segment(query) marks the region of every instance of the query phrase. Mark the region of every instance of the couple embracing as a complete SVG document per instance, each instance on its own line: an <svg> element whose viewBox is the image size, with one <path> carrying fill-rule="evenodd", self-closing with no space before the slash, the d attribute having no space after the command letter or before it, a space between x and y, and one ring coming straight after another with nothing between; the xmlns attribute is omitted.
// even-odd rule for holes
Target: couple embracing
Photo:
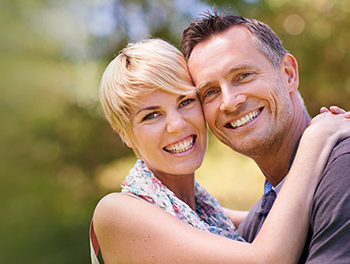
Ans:
<svg viewBox="0 0 350 264"><path fill-rule="evenodd" d="M350 113L337 107L321 108L320 114L311 120L299 92L298 66L296 59L287 52L274 32L262 22L252 19L214 13L197 18L184 32L182 39L182 53L169 43L159 39L151 39L127 45L109 64L101 78L100 97L106 117L113 128L139 158L122 184L122 192L107 195L97 204L90 230L92 263L311 263L350 263L350 252L348 244L350 239ZM207 124L217 138L232 149L253 159L266 177L264 195L248 213L222 208L216 199L195 180L195 172L201 165L207 146Z"/></svg>

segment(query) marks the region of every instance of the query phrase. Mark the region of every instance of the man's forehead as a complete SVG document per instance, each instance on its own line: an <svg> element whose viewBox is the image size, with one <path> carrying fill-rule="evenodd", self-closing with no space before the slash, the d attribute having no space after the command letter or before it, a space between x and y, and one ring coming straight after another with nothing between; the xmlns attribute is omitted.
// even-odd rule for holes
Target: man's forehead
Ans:
<svg viewBox="0 0 350 264"><path fill-rule="evenodd" d="M216 33L212 35L207 39L198 43L194 46L190 55L189 60L190 62L191 57L196 51L201 50L207 48L209 48L209 46L220 46L224 45L228 43L235 43L240 44L238 45L242 47L246 44L244 43L253 42L254 44L254 39L253 35L247 27L240 25L235 25L219 33Z"/></svg>
<svg viewBox="0 0 350 264"><path fill-rule="evenodd" d="M247 47L256 48L257 47L252 34L248 29L242 26L234 26L220 33L219 33L212 36L208 39L199 43L194 47L188 60L188 65L195 64L199 64L195 66L200 68L201 64L206 65L203 63L209 59L224 59L227 55L228 52L232 53L236 51L237 55L238 54L245 51Z"/></svg>

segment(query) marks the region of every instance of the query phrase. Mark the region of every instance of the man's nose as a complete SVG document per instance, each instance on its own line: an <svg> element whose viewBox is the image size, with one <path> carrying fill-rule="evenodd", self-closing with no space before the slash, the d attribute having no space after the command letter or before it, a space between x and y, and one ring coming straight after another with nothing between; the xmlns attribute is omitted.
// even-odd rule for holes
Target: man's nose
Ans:
<svg viewBox="0 0 350 264"><path fill-rule="evenodd" d="M222 86L221 91L221 95L220 110L224 112L230 112L234 111L242 104L246 101L246 97L242 92L238 91L231 85L225 85L227 86Z"/></svg>
<svg viewBox="0 0 350 264"><path fill-rule="evenodd" d="M169 113L168 114L166 120L166 129L168 133L182 133L182 132L186 125L186 122L181 114L177 111L173 111Z"/></svg>

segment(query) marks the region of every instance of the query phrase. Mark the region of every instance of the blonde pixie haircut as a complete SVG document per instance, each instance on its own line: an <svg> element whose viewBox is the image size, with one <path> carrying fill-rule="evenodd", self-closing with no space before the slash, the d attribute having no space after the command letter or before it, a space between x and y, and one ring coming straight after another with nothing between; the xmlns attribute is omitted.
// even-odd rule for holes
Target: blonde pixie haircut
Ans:
<svg viewBox="0 0 350 264"><path fill-rule="evenodd" d="M186 62L181 52L172 45L165 41L160 39L149 39L127 45L109 64L103 74L100 85L100 100L106 117L113 129L118 132L122 139L126 138L132 141L133 137L130 110L136 103L139 97L153 92L158 90L175 94L180 94L184 95L193 94L195 90L187 68Z"/></svg>

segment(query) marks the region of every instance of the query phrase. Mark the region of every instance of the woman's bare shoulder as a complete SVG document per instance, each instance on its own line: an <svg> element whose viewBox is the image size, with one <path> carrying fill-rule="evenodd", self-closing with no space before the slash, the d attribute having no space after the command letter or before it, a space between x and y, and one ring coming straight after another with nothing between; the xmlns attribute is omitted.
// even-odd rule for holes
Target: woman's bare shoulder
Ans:
<svg viewBox="0 0 350 264"><path fill-rule="evenodd" d="M146 208L147 206L146 202L138 199L129 195L121 193L110 193L102 198L98 203L95 210L93 218L95 227L102 226L107 226L110 224L114 224L119 223L129 216L128 212L142 209L146 204Z"/></svg>
<svg viewBox="0 0 350 264"><path fill-rule="evenodd" d="M108 194L101 199L97 204L95 212L100 210L111 209L117 209L121 206L124 206L129 204L130 203L132 205L134 201L138 200L140 200L130 195L125 194L123 193L115 192L113 193Z"/></svg>
<svg viewBox="0 0 350 264"><path fill-rule="evenodd" d="M105 261L116 260L127 260L131 253L130 250L134 247L133 242L142 232L142 228L144 220L150 217L152 209L156 207L149 204L145 201L136 198L122 193L110 193L102 198L97 205L93 216L94 230ZM149 215L145 218L144 215Z"/></svg>

